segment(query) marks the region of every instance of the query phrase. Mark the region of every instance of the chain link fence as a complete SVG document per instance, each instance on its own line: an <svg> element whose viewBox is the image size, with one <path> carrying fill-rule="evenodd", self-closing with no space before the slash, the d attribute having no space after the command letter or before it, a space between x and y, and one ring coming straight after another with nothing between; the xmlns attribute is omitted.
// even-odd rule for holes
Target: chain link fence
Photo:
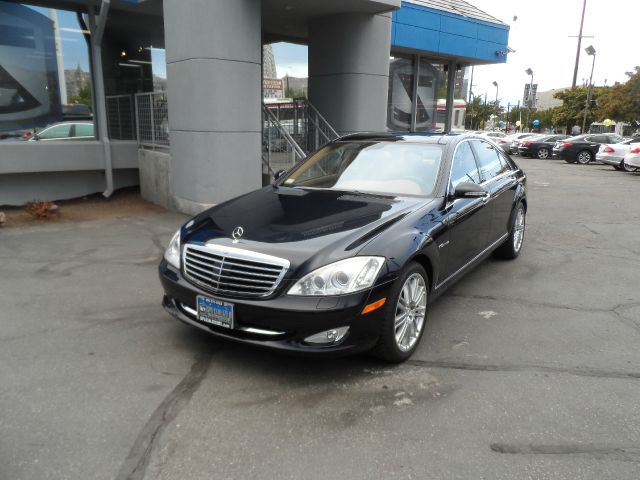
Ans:
<svg viewBox="0 0 640 480"><path fill-rule="evenodd" d="M169 145L169 134L168 113L167 96L166 92L150 92L135 94L135 108L137 124L137 136L139 145L155 148L167 148Z"/></svg>

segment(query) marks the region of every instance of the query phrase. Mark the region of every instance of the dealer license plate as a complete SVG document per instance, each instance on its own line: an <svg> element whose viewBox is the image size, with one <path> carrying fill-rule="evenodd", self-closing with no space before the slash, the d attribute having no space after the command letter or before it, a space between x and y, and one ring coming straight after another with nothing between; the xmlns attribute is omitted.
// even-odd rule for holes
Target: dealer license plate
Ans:
<svg viewBox="0 0 640 480"><path fill-rule="evenodd" d="M225 328L232 329L234 328L234 306L233 304L210 298L203 296L197 296L197 306L198 320L205 323Z"/></svg>

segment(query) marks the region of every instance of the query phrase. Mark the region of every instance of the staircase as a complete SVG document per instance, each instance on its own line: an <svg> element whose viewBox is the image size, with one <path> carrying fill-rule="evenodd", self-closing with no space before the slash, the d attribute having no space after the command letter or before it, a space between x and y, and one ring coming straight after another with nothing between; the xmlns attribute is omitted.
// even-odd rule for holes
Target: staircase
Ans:
<svg viewBox="0 0 640 480"><path fill-rule="evenodd" d="M263 135L262 140L263 184L269 183L274 173L280 170L287 170L309 154L339 137L337 133L327 121L307 99L297 99L292 101L273 103L263 103L262 110Z"/></svg>

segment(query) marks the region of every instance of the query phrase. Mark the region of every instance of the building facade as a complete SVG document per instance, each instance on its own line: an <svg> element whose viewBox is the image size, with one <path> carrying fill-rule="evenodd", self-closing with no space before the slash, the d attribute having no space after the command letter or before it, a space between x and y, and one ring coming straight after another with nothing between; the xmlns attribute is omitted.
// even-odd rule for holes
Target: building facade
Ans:
<svg viewBox="0 0 640 480"><path fill-rule="evenodd" d="M284 41L308 46L308 100L338 134L371 130L427 131L450 130L461 122L453 105L461 105L467 90L466 72L468 66L507 61L508 26L462 0L324 0L297 0L295 9L283 0L190 0L187 4L178 0L43 0L30 3L0 0L0 24L3 29L0 57L0 204L18 205L33 200L52 200L102 192L108 196L116 188L140 182L144 197L183 212L193 212L262 186L264 70L273 70L271 59L265 64L264 45ZM75 136L80 119L93 124L92 138ZM24 68L24 58L34 59L30 72L37 71L38 79L30 78ZM64 139L48 133L47 126L58 123Z"/></svg>

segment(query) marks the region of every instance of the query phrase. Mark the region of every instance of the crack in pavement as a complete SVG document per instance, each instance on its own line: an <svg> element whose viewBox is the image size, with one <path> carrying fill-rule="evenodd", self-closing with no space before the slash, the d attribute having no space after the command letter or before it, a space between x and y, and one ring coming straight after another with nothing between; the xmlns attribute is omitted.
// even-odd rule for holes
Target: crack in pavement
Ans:
<svg viewBox="0 0 640 480"><path fill-rule="evenodd" d="M541 307L568 310L581 313L602 313L611 315L626 325L640 332L640 324L619 311L626 308L631 308L640 306L640 302L636 301L618 304L610 308L591 308L566 305L522 299L507 298L488 295L468 294L462 294L453 292L449 292L442 298L450 297L507 302L533 307Z"/></svg>
<svg viewBox="0 0 640 480"><path fill-rule="evenodd" d="M195 392L199 387L209 368L211 360L212 352L197 354L190 370L181 381L165 398L155 410L138 435L128 455L122 464L116 480L143 480L153 452L164 430L177 416L188 403Z"/></svg>
<svg viewBox="0 0 640 480"><path fill-rule="evenodd" d="M588 367L569 367L545 365L527 364L479 364L455 361L451 360L430 360L408 359L405 364L421 367L491 372L531 372L565 374L586 377L636 380L640 379L640 372L632 372L620 370L601 369Z"/></svg>
<svg viewBox="0 0 640 480"><path fill-rule="evenodd" d="M598 459L608 459L635 462L640 462L640 446L596 444L530 444L492 443L490 446L491 451L504 454L537 455L584 455Z"/></svg>

